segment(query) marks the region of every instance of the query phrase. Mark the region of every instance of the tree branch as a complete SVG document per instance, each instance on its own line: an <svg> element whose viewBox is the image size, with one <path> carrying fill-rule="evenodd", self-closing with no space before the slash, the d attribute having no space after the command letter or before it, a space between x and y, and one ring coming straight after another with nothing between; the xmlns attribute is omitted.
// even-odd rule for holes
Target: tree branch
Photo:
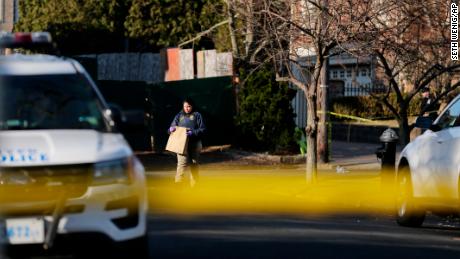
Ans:
<svg viewBox="0 0 460 259"><path fill-rule="evenodd" d="M208 29L199 33L193 38L179 44L178 47L181 47L195 41L195 40L199 39L203 36L206 35L211 32L215 29L221 26L229 23L230 21L230 19L226 19L226 20L220 22L214 25Z"/></svg>

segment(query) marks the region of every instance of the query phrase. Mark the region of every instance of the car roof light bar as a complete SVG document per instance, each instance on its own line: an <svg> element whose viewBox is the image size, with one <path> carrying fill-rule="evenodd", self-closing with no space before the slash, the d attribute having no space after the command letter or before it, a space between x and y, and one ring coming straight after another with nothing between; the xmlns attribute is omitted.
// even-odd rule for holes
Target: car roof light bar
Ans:
<svg viewBox="0 0 460 259"><path fill-rule="evenodd" d="M21 32L12 33L6 32L0 32L0 48L13 48L11 49L19 48L30 49L46 47L52 47L52 39L50 33L46 32L27 32L29 33Z"/></svg>

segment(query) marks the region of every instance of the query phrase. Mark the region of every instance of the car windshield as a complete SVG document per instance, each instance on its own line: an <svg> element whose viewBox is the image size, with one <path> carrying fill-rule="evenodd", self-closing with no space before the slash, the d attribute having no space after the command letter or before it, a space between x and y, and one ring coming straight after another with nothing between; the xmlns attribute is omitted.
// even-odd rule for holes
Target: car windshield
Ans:
<svg viewBox="0 0 460 259"><path fill-rule="evenodd" d="M88 81L81 74L50 74L46 75L32 75L28 76L20 75L2 76L0 79L0 130L58 129L92 129L105 132L110 130L107 121L103 116L101 103Z"/></svg>

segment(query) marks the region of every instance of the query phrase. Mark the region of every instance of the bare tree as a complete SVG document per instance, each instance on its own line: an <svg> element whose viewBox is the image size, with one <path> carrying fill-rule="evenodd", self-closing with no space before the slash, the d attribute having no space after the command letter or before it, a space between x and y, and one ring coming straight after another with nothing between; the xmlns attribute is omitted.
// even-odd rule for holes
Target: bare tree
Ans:
<svg viewBox="0 0 460 259"><path fill-rule="evenodd" d="M409 123L408 110L416 95L425 87L430 87L433 91L436 98L436 102L460 86L458 79L460 66L459 62L450 60L450 40L449 5L448 1L438 0L419 1L415 0L402 0L394 3L384 16L372 21L370 30L379 32L372 40L364 39L369 44L364 55L373 54L377 61L377 68L381 79L388 87L387 93L381 96L373 95L385 104L394 115L399 124L401 144L407 144L410 140L410 132L414 125ZM390 102L390 93L395 93L397 102Z"/></svg>
<svg viewBox="0 0 460 259"><path fill-rule="evenodd" d="M234 11L246 26L251 28L250 42L246 46L251 61L258 62L271 62L276 72L276 80L288 82L302 91L305 95L307 106L307 124L305 130L307 137L307 150L306 179L309 184L316 180L317 167L317 145L318 123L317 101L319 80L322 68L329 56L338 54L344 46L350 47L359 47L355 44L349 44L352 40L371 37L369 21L382 14L382 10L373 9L372 1L358 0L339 0L335 1L315 0L234 0L233 5Z"/></svg>
<svg viewBox="0 0 460 259"><path fill-rule="evenodd" d="M269 42L265 39L260 37L261 34L257 31L261 16L256 12L260 10L261 4L261 0L224 0L227 8L227 13L229 32L233 55L237 62L237 68L242 68L244 69L260 65L259 58L266 58L264 50L268 45Z"/></svg>

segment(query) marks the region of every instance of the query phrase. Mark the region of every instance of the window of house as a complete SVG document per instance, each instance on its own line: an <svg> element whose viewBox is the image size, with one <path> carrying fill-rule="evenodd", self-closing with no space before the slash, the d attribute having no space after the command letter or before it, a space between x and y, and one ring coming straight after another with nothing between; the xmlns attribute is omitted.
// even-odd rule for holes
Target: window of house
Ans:
<svg viewBox="0 0 460 259"><path fill-rule="evenodd" d="M345 72L346 71L342 70L340 72L340 78L344 78L345 76Z"/></svg>
<svg viewBox="0 0 460 259"><path fill-rule="evenodd" d="M333 70L332 73L332 78L337 78L337 73L338 75L337 70Z"/></svg>
<svg viewBox="0 0 460 259"><path fill-rule="evenodd" d="M352 75L351 69L347 69L347 77L351 77Z"/></svg>

